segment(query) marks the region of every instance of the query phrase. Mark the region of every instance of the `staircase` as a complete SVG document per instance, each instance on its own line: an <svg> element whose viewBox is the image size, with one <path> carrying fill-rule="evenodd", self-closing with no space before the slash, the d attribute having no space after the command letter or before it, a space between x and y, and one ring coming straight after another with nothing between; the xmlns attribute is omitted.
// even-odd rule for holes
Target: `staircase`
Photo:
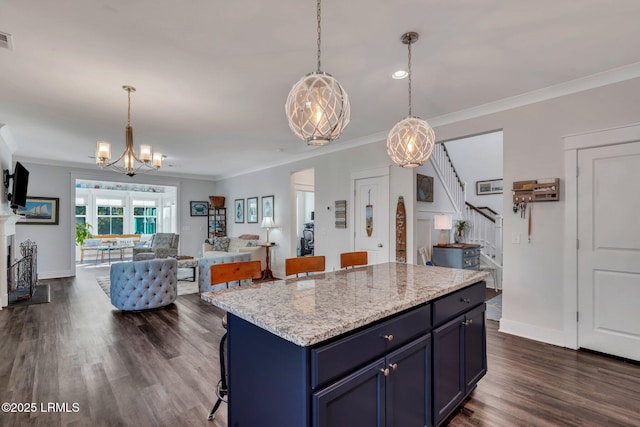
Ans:
<svg viewBox="0 0 640 427"><path fill-rule="evenodd" d="M437 143L430 159L439 178L443 184L447 195L455 207L458 217L471 222L471 228L466 238L467 242L481 245L481 269L495 270L494 280L497 288L501 288L503 243L502 216L487 207L477 207L466 201L466 187L460 178L443 143Z"/></svg>

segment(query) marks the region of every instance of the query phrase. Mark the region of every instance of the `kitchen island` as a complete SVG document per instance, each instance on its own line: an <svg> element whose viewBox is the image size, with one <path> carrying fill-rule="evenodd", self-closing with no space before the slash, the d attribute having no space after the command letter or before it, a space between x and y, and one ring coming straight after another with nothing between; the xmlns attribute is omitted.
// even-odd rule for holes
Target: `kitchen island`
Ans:
<svg viewBox="0 0 640 427"><path fill-rule="evenodd" d="M443 422L472 390L486 371L486 336L484 314L485 272L390 263L300 278L260 283L249 286L202 294L202 299L228 311L229 427L278 426L410 426L437 425Z"/></svg>

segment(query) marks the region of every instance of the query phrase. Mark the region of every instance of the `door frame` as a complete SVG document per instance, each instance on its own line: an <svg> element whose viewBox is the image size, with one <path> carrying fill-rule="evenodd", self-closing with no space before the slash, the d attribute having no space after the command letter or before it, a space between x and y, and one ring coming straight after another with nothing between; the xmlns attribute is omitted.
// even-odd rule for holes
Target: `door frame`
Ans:
<svg viewBox="0 0 640 427"><path fill-rule="evenodd" d="M356 213L355 204L355 186L356 180L363 179L381 177L386 177L389 186L390 184L390 166L351 172L349 202L353 208L347 210L350 210L349 219L351 227L355 227L355 217ZM355 232L355 228L352 228L353 231L349 239L349 247L351 251L355 251L355 240L356 236ZM387 242L383 243L386 245L390 261L391 259L391 244L392 238L390 233L389 238ZM390 223L392 216L389 216ZM395 242L393 251L395 251Z"/></svg>
<svg viewBox="0 0 640 427"><path fill-rule="evenodd" d="M579 349L579 344L577 315L578 311L578 178L578 150L621 144L640 141L640 123L630 125L571 135L563 137L565 180L565 198L566 202L565 213L564 256L565 260L564 267L564 285L563 289L564 307L564 324L565 346L572 349Z"/></svg>

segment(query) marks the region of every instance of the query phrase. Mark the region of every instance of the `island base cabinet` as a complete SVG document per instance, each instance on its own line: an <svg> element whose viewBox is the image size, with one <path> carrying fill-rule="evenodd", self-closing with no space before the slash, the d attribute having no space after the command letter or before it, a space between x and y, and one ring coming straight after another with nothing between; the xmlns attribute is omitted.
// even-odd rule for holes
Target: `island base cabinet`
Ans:
<svg viewBox="0 0 640 427"><path fill-rule="evenodd" d="M433 369L434 425L438 426L451 414L473 389L478 381L486 372L486 341L485 318L485 305L483 304L442 325L433 330Z"/></svg>
<svg viewBox="0 0 640 427"><path fill-rule="evenodd" d="M428 334L408 344L352 374L313 394L312 401L313 427L374 427L430 426L430 396L431 336Z"/></svg>

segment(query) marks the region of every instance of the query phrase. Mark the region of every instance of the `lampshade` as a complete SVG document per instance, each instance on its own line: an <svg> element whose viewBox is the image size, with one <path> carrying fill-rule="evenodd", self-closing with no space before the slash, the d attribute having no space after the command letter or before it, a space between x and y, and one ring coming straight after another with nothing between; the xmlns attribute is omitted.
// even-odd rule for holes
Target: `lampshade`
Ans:
<svg viewBox="0 0 640 427"><path fill-rule="evenodd" d="M263 217L263 218L261 226L263 228L273 228L275 227L275 223L274 222L273 217Z"/></svg>
<svg viewBox="0 0 640 427"><path fill-rule="evenodd" d="M447 214L440 214L434 216L434 228L437 230L448 230L452 229L452 216Z"/></svg>

